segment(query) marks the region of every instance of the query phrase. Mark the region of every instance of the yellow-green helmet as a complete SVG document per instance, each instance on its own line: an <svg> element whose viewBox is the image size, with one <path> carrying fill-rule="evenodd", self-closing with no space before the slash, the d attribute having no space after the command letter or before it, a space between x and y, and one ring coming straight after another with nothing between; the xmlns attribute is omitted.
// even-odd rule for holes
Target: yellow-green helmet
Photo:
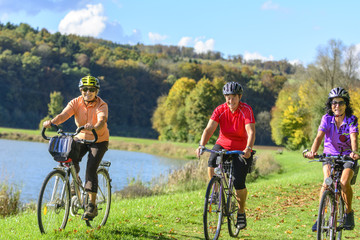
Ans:
<svg viewBox="0 0 360 240"><path fill-rule="evenodd" d="M79 84L79 88L81 88L85 86L96 87L98 90L100 87L100 83L98 79L92 76L88 75L89 76L86 76L80 79Z"/></svg>

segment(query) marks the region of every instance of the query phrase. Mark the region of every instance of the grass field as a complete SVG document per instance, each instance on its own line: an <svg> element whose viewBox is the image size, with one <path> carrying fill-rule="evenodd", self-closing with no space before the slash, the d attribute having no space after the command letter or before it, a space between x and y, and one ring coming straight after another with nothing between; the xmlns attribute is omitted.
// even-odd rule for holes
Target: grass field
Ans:
<svg viewBox="0 0 360 240"><path fill-rule="evenodd" d="M35 213L31 211L0 220L0 239L192 239L203 239L202 216L205 188L201 190L134 199L113 200L109 219L106 225L100 229L90 229L78 218L71 218L65 230L41 235L38 229ZM269 175L247 185L249 192L247 206L248 227L240 232L238 239L315 239L315 235L310 229L317 217L318 199L318 193L322 179L320 163L309 163L301 157L301 153L284 151L282 155L273 153L276 159L282 166L282 172ZM355 222L359 224L360 216L358 212L360 195L358 183L354 187L354 196ZM342 239L360 239L360 227L358 226L352 231L345 231ZM235 239L229 237L226 222L222 228L221 239Z"/></svg>

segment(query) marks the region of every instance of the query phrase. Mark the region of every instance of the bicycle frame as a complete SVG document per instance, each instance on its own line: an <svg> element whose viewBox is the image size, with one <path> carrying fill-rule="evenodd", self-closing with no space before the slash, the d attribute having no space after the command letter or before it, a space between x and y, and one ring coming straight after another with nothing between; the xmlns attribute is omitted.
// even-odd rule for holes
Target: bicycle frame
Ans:
<svg viewBox="0 0 360 240"><path fill-rule="evenodd" d="M220 234L223 216L228 219L229 236L236 237L241 229L237 227L238 200L236 197L236 193L233 187L234 178L233 173L233 161L240 160L247 164L247 163L241 156L245 153L241 151L228 151L224 149L217 151L203 148L201 153L205 151L217 154L218 155L216 161L217 166L214 170L214 176L210 181L205 196L205 202L203 220L205 238L215 240L219 238ZM224 155L233 155L233 157L224 160ZM216 211L212 210L212 207L216 207Z"/></svg>
<svg viewBox="0 0 360 240"><path fill-rule="evenodd" d="M335 237L337 232L342 229L337 228L337 223L336 225L339 216L336 214L339 208L339 205L342 197L341 194L341 186L340 181L343 169L337 164L333 162L329 165L331 165L331 169L329 178L331 178L332 182L331 184L328 179L329 186L328 184L327 189L332 193L334 197L331 212L331 226L333 229Z"/></svg>
<svg viewBox="0 0 360 240"><path fill-rule="evenodd" d="M66 184L63 187L61 195L61 198L62 200L65 194L65 187L67 183L70 183L70 176L71 176L74 182L75 189L75 193L79 201L81 206L84 206L85 192L85 191L84 187L80 184L79 184L77 180L77 176L75 168L72 162L64 164L62 163L53 169L62 170L65 174L65 180ZM56 184L54 187L54 192L56 188Z"/></svg>

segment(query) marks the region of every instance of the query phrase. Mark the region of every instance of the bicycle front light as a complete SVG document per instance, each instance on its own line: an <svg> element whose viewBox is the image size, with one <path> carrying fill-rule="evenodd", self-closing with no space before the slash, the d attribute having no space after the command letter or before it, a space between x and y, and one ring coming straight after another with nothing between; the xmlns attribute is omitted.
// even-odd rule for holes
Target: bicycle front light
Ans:
<svg viewBox="0 0 360 240"><path fill-rule="evenodd" d="M329 186L331 186L331 185L333 182L332 178L330 177L329 177L325 179L325 184Z"/></svg>
<svg viewBox="0 0 360 240"><path fill-rule="evenodd" d="M221 175L221 168L218 167L214 169L214 173L217 175Z"/></svg>

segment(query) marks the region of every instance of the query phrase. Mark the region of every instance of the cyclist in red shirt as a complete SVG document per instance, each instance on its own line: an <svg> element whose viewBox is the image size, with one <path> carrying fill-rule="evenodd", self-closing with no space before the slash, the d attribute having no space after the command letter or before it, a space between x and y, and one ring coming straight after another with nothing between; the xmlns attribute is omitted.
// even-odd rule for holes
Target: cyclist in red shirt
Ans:
<svg viewBox="0 0 360 240"><path fill-rule="evenodd" d="M80 152L79 157L73 160L77 173L79 173L80 169L79 163L84 155L89 152L86 170L85 189L89 194L90 202L86 208L83 219L92 219L98 215L96 204L96 198L98 185L97 170L100 163L105 153L108 149L109 135L109 131L107 126L108 112L108 105L101 98L97 96L100 88L100 83L98 79L92 76L86 76L81 78L79 84L80 96L71 100L59 115L58 115L51 120L43 122L45 128L51 127L51 124L59 125L67 120L74 115L76 125L79 127L84 125L84 130L82 130L75 138L90 140L94 138L91 130L95 129L98 136L98 141L89 145L80 144Z"/></svg>
<svg viewBox="0 0 360 240"><path fill-rule="evenodd" d="M228 150L239 150L243 151L246 164L240 161L234 161L234 183L239 207L239 211L237 217L237 226L240 230L246 227L245 203L247 196L247 191L245 183L247 173L252 163L252 150L255 140L255 121L252 109L249 105L240 101L243 93L243 88L238 82L227 82L223 88L223 92L226 102L215 109L206 127L203 132L198 149L196 151L197 156L200 157L200 150L204 147L219 125L220 127L220 134L213 148L215 150L225 149ZM216 165L216 154L211 154L208 163L208 173L210 180L213 176Z"/></svg>

